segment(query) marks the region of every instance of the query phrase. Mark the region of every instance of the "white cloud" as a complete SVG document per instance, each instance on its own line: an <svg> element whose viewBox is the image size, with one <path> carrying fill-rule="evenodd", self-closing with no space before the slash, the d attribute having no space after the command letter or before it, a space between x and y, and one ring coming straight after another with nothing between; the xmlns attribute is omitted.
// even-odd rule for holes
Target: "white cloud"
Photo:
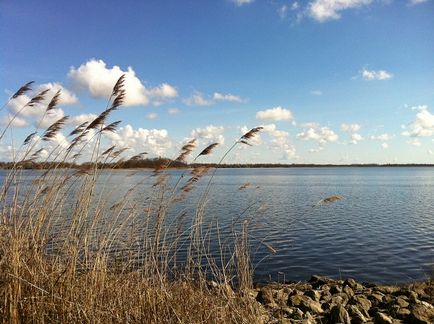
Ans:
<svg viewBox="0 0 434 324"><path fill-rule="evenodd" d="M262 136L261 138L261 133L269 134L269 139L268 146L275 150L283 153L283 159L289 160L290 159L296 158L296 150L294 146L290 142L289 137L289 133L285 131L278 130L275 124L269 124L265 125L262 125L263 129L262 132L257 135L253 138L248 141L254 145L259 145L263 143ZM241 134L244 134L250 130L245 126L240 129Z"/></svg>
<svg viewBox="0 0 434 324"><path fill-rule="evenodd" d="M380 81L388 80L392 78L393 78L393 74L384 70L370 70L364 69L360 72L363 79L368 81L377 80L382 80Z"/></svg>
<svg viewBox="0 0 434 324"><path fill-rule="evenodd" d="M320 90L313 90L309 93L312 95L316 96L320 96L324 93Z"/></svg>
<svg viewBox="0 0 434 324"><path fill-rule="evenodd" d="M369 138L372 140L376 140L384 142L390 141L395 136L391 135L390 135L386 133L383 134L379 135L376 135L378 136L373 135Z"/></svg>
<svg viewBox="0 0 434 324"><path fill-rule="evenodd" d="M407 130L401 134L405 136L420 137L428 137L434 135L434 115L429 112L427 105L422 105L414 108L417 112L416 117L414 121L407 125Z"/></svg>
<svg viewBox="0 0 434 324"><path fill-rule="evenodd" d="M309 3L308 7L309 15L316 20L320 22L324 22L330 20L335 20L340 18L341 16L340 12L344 10L365 6L371 4L374 0L314 0Z"/></svg>
<svg viewBox="0 0 434 324"><path fill-rule="evenodd" d="M300 7L299 3L296 1L294 1L291 6L291 10L295 10L294 11L299 9Z"/></svg>
<svg viewBox="0 0 434 324"><path fill-rule="evenodd" d="M148 119L153 120L157 118L158 116L158 114L154 112L150 112L152 113L148 113L147 116Z"/></svg>
<svg viewBox="0 0 434 324"><path fill-rule="evenodd" d="M256 117L256 119L261 120L282 121L289 121L293 119L293 116L291 111L287 109L285 109L280 106L277 107L268 109L265 109L267 110L257 112Z"/></svg>
<svg viewBox="0 0 434 324"><path fill-rule="evenodd" d="M123 71L119 66L115 66L108 68L103 60L98 60L92 59L77 68L71 67L68 75L76 88L88 91L94 97L108 99L116 82L123 73L126 76L124 86L126 93L124 105L126 106L147 105L155 98L159 101L176 97L177 93L176 89L170 85L165 83L157 87L148 89L143 84L137 77L132 67L128 67L127 71Z"/></svg>
<svg viewBox="0 0 434 324"><path fill-rule="evenodd" d="M169 108L168 111L169 114L174 115L180 113L180 110L177 108Z"/></svg>
<svg viewBox="0 0 434 324"><path fill-rule="evenodd" d="M24 128L28 126L29 125L26 120L17 116L15 116L15 117L9 114L8 116L4 116L1 118L0 119L0 124L5 126L9 124L9 122L11 127L20 128Z"/></svg>
<svg viewBox="0 0 434 324"><path fill-rule="evenodd" d="M48 89L51 90L46 94L47 101L51 100L51 99L56 93L59 89L61 91L59 99L59 105L72 105L78 103L78 99L75 94L71 92L58 83L45 83L47 84L42 84L36 89L35 93Z"/></svg>
<svg viewBox="0 0 434 324"><path fill-rule="evenodd" d="M141 128L135 129L130 125L126 125L125 127L121 127L116 133L107 133L106 135L111 141L111 145L116 145L116 149L126 148L130 148L133 155L140 153L145 151L152 155L159 156L165 156L168 149L172 147L172 142L169 137L167 129L145 129Z"/></svg>
<svg viewBox="0 0 434 324"><path fill-rule="evenodd" d="M254 2L254 0L230 0L234 3L235 3L236 6L241 6L249 4Z"/></svg>
<svg viewBox="0 0 434 324"><path fill-rule="evenodd" d="M351 139L350 143L353 144L359 144L357 143L363 140L363 138L360 134L356 133L352 133L354 134L351 134Z"/></svg>
<svg viewBox="0 0 434 324"><path fill-rule="evenodd" d="M320 147L314 148L309 149L309 153L317 153L321 152L324 148L323 146L318 146Z"/></svg>
<svg viewBox="0 0 434 324"><path fill-rule="evenodd" d="M361 128L361 126L360 125L355 123L353 124L348 124L345 123L341 124L341 129L346 132L354 133L360 130Z"/></svg>
<svg viewBox="0 0 434 324"><path fill-rule="evenodd" d="M334 131L327 127L320 127L319 125L311 124L309 128L304 131L297 134L296 137L301 140L311 140L316 141L320 144L322 145L331 142L337 141L338 137L338 136Z"/></svg>
<svg viewBox="0 0 434 324"><path fill-rule="evenodd" d="M243 99L240 97L235 95L229 94L224 94L216 92L213 95L213 99L216 101L221 101L238 102L243 102Z"/></svg>
<svg viewBox="0 0 434 324"><path fill-rule="evenodd" d="M209 106L214 104L219 101L234 102L238 102L240 103L245 101L239 96L231 94L223 94L218 92L214 92L212 96L206 96L200 92L196 91L188 98L183 99L183 101L186 105L193 106Z"/></svg>
<svg viewBox="0 0 434 324"><path fill-rule="evenodd" d="M224 127L222 126L218 126L210 125L204 128L197 128L191 131L191 137L199 139L203 145L211 144L212 143L216 142L220 144L224 144L224 140L225 140L223 135L224 131Z"/></svg>
<svg viewBox="0 0 434 324"><path fill-rule="evenodd" d="M198 92L195 92L192 96L183 100L184 103L189 106L209 106L213 104L213 101L208 99L204 97L202 93Z"/></svg>
<svg viewBox="0 0 434 324"><path fill-rule="evenodd" d="M82 114L74 116L72 116L68 119L67 124L75 127L86 122L90 122L97 118L97 115L93 114L89 113L91 114Z"/></svg>
<svg viewBox="0 0 434 324"><path fill-rule="evenodd" d="M408 144L419 147L420 146L423 144L416 138L414 138L406 142L408 143Z"/></svg>
<svg viewBox="0 0 434 324"><path fill-rule="evenodd" d="M434 151L430 150L432 149L427 149L429 150L427 151L429 155L434 155Z"/></svg>
<svg viewBox="0 0 434 324"><path fill-rule="evenodd" d="M412 6L428 2L430 0L409 0L408 3L411 7Z"/></svg>
<svg viewBox="0 0 434 324"><path fill-rule="evenodd" d="M286 5L282 5L282 6L278 8L277 12L281 19L283 19L287 16L288 10L288 6Z"/></svg>
<svg viewBox="0 0 434 324"><path fill-rule="evenodd" d="M381 147L384 149L388 149L389 148L389 144L385 142L381 144Z"/></svg>

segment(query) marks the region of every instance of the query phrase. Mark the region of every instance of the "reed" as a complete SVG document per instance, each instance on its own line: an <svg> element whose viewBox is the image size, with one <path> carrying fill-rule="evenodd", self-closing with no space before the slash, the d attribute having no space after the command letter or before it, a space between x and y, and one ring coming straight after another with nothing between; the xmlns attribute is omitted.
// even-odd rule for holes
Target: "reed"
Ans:
<svg viewBox="0 0 434 324"><path fill-rule="evenodd" d="M121 121L109 122L112 113L121 108L125 95L123 75L115 85L105 108L93 121L79 125L69 135L72 143L66 147L54 144L53 139L64 130L68 116L60 118L44 130L40 129L44 115L36 128L17 149L11 169L7 171L0 190L0 318L6 323L48 322L71 323L255 323L261 315L254 301L245 297L252 284L252 270L248 229L249 223L241 216L239 225L232 224L233 241L225 243L221 242L218 221L206 223L207 202L215 170L211 175L192 216L185 211L175 212L177 204L186 199L200 179L209 173L209 167L197 167L185 172L175 181L169 181L167 170L171 164L166 164L121 194L106 184L115 174L114 170L101 170L104 164L110 163L113 169L125 162L140 159L146 152L128 158L124 157L125 148L115 146L102 150L104 133L116 131ZM1 132L0 143L22 110L46 104L46 115L57 108L60 92L47 99L47 90L37 94L16 113ZM25 163L41 163L47 167L28 183L24 184L27 175L20 167ZM196 140L191 140L182 147L175 160L184 162L196 148ZM71 167L85 150L91 151L91 159L86 168L78 169ZM261 130L258 126L242 136L223 156L220 163L237 144L248 144L248 140ZM212 153L218 143L214 143L200 150L193 161ZM29 82L20 88L11 99L30 92L33 83ZM220 252L216 257L209 252L209 243L215 240L219 242ZM180 261L179 251L188 251L188 258L184 262ZM43 151L47 151L44 158L40 158Z"/></svg>

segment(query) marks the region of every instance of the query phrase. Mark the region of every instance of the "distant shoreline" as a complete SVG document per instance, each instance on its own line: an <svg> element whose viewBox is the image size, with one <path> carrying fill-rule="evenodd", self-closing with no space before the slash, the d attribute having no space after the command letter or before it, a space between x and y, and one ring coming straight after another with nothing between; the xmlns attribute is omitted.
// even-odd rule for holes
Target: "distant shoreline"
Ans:
<svg viewBox="0 0 434 324"><path fill-rule="evenodd" d="M175 163L168 163L168 167L163 167L163 169L187 169L196 167L223 168L238 168L242 169L257 168L345 168L367 168L378 167L382 168L389 167L434 167L434 164L377 164L373 163L361 164L268 164L264 163L252 164L222 164L210 163L190 164L174 162ZM126 163L123 165L103 164L99 165L99 168L105 169L152 169L150 170L161 168L162 164L153 162L149 164L147 160L142 163L133 163L135 164ZM22 165L18 165L18 168L32 170L42 170L52 168L56 163L23 163ZM87 163L79 164L60 163L56 168L63 169L88 169L90 164ZM14 168L14 164L10 162L0 162L0 170L6 170Z"/></svg>

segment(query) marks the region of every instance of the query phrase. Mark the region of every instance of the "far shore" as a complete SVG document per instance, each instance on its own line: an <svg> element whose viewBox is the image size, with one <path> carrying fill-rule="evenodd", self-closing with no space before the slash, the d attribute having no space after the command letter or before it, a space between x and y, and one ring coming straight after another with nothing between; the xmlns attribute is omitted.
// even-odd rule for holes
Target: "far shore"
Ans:
<svg viewBox="0 0 434 324"><path fill-rule="evenodd" d="M190 164L163 158L158 158L154 159L147 159L136 161L127 160L120 163L100 164L98 168L109 169L148 169L152 170L159 169L188 169L198 167L221 168L243 168L247 169L252 168L388 168L411 167L434 167L434 164L418 164L414 163L402 164L378 164L374 163L358 164L277 164L264 163L250 164L224 164L210 163ZM87 169L91 167L90 163L83 163L79 164L71 163L41 162L43 163L25 161L16 163L10 162L0 162L0 169L6 170L18 167L22 169L36 170L41 169L51 169L54 167L58 169Z"/></svg>

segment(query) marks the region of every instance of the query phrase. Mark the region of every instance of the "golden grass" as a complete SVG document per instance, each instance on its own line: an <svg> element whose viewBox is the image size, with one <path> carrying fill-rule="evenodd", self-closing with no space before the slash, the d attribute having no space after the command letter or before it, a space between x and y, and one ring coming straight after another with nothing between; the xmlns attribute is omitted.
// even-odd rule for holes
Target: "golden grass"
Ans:
<svg viewBox="0 0 434 324"><path fill-rule="evenodd" d="M44 142L49 143L63 130L67 117L61 118L45 130L36 129L17 150L14 166L7 173L0 187L0 318L4 323L220 323L255 323L259 315L254 301L245 297L252 284L252 267L250 261L247 220L242 221L238 231L233 228L232 246L219 245L221 252L217 260L208 253L209 242L220 237L210 238L214 224L205 224L206 204L214 173L210 177L193 216L183 212L173 215L173 207L189 193L200 178L208 172L208 168L199 167L192 170L187 180L183 180L187 170L173 186L169 183L165 165L152 176L145 177L119 196L114 188L107 186L111 176L110 170L101 171L101 163L122 164L124 148L114 147L101 150L104 133L116 131L120 121L108 123L109 115L121 106L125 96L123 75L115 85L106 109L91 122L80 125L70 133L71 139L69 147L53 146L44 161L40 157ZM24 162L49 162L48 169L24 185L27 175L19 167ZM74 163L86 147L92 152L90 167L85 170L61 169L68 162ZM36 94L20 111L44 104L47 92ZM238 144L246 144L261 128L257 127L245 134L226 152L221 160ZM192 139L181 150L177 159L184 161L194 150L196 143ZM46 114L57 107L59 92L46 104ZM10 98L13 99L30 91L32 83L27 83ZM217 143L213 143L201 151L194 160L201 156L211 154ZM187 259L179 263L178 252L186 249ZM11 120L1 134L0 142L12 124ZM210 278L218 283L210 285ZM145 152L131 158L140 158ZM226 249L234 252L225 255Z"/></svg>

